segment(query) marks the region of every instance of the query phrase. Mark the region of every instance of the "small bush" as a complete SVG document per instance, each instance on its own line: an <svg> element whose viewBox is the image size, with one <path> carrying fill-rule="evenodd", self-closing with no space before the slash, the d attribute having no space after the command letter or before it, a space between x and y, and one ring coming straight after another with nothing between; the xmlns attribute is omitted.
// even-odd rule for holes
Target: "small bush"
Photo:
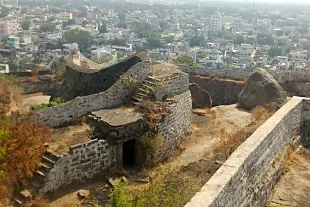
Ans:
<svg viewBox="0 0 310 207"><path fill-rule="evenodd" d="M64 100L59 97L55 98L52 102L51 100L50 102L46 104L46 103L34 105L31 105L31 110L37 110L50 107L56 106L64 103Z"/></svg>
<svg viewBox="0 0 310 207"><path fill-rule="evenodd" d="M265 108L267 108L270 113L274 113L280 109L284 104L283 103L275 102L269 102L271 103L267 103L265 106Z"/></svg>
<svg viewBox="0 0 310 207"><path fill-rule="evenodd" d="M155 154L158 149L163 146L164 142L164 137L162 136L157 136L153 133L151 132L147 132L141 137L140 141L144 148L145 148L146 152L146 161L151 164L154 159Z"/></svg>

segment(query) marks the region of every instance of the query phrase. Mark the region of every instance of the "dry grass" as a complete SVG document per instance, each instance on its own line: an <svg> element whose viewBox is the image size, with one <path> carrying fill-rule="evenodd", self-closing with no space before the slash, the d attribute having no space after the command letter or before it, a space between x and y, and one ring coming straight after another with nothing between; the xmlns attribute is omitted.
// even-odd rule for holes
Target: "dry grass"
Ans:
<svg viewBox="0 0 310 207"><path fill-rule="evenodd" d="M36 195L36 198L32 200L25 205L25 207L48 207L49 205L48 206L48 202L42 195L38 195L37 197Z"/></svg>
<svg viewBox="0 0 310 207"><path fill-rule="evenodd" d="M252 119L250 124L246 127L240 130L232 131L227 130L223 124L215 119L214 120L216 127L210 127L209 132L212 138L216 138L217 141L212 148L212 151L207 151L204 153L205 157L213 157L213 159L227 159L251 134L253 134L256 129L268 119L270 115L268 112L268 110L263 107L255 107L251 112Z"/></svg>

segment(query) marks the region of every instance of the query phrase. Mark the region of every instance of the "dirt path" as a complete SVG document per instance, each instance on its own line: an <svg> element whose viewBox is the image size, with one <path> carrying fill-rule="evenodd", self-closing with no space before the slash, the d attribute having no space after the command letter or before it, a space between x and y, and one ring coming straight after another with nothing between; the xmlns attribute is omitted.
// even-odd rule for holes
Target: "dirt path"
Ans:
<svg viewBox="0 0 310 207"><path fill-rule="evenodd" d="M215 138L211 136L209 132L210 128L216 127L217 121L219 121L228 129L232 131L240 129L246 127L251 121L251 115L249 112L237 108L236 105L230 105L226 106L218 106L211 109L216 113L216 120L212 120L212 114L208 114L205 116L199 116L194 114L192 120L193 132L192 134L185 143L185 150L174 160L170 164L177 167L185 166L191 163L196 162L203 158L205 153L211 149L214 142L215 142Z"/></svg>
<svg viewBox="0 0 310 207"><path fill-rule="evenodd" d="M310 150L303 148L299 148L299 150L293 157L291 161L292 165L289 167L289 171L282 177L278 183L275 188L273 197L271 198L271 202L270 206L275 207L281 207L285 206L296 207L310 207Z"/></svg>

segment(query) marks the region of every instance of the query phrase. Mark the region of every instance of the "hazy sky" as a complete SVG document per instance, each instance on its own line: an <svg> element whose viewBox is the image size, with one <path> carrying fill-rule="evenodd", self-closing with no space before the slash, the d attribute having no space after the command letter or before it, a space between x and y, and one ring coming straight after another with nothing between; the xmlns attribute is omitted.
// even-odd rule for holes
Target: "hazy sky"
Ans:
<svg viewBox="0 0 310 207"><path fill-rule="evenodd" d="M254 0L254 2L260 2L275 3L310 3L310 0ZM222 1L239 2L253 2L253 0L224 0Z"/></svg>

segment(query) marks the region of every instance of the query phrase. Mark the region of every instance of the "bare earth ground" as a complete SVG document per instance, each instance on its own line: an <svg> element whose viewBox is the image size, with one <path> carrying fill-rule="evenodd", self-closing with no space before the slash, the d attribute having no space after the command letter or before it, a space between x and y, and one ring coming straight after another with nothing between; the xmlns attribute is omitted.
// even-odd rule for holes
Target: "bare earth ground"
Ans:
<svg viewBox="0 0 310 207"><path fill-rule="evenodd" d="M53 130L52 134L52 138L49 144L48 149L50 151L56 154L60 155L69 151L70 146L81 143L84 143L90 140L90 126L84 123L81 124L73 125L56 129Z"/></svg>
<svg viewBox="0 0 310 207"><path fill-rule="evenodd" d="M274 194L271 200L270 206L275 207L282 207L286 206L295 207L310 207L310 150L300 147L290 160L291 164L288 168L288 172L280 179L279 183L275 186Z"/></svg>
<svg viewBox="0 0 310 207"><path fill-rule="evenodd" d="M193 113L192 120L192 134L183 141L179 146L179 150L165 163L158 166L153 169L149 170L147 174L154 179L159 179L165 174L176 173L180 172L195 179L201 179L203 185L216 171L221 165L211 160L206 159L205 153L213 148L212 146L216 137L212 137L209 132L211 128L217 127L217 121L221 121L226 128L233 131L243 128L250 124L251 120L251 115L249 112L238 109L235 105L230 105L228 106L219 106L212 109L216 115L207 113L205 116L199 116ZM88 186L82 185L72 190L66 195L57 199L53 199L49 205L54 207L87 206L85 203L81 203L77 196L77 191L80 189L91 189L91 198L87 201L98 203L102 205L107 198L109 191L109 189L105 187L106 183L102 182L101 187L89 185ZM146 183L134 182L141 177L129 171L126 176L129 182L129 189L133 191L144 188L149 185ZM59 134L60 137L69 136L73 137L71 132L67 134ZM67 140L72 140L71 138Z"/></svg>
<svg viewBox="0 0 310 207"><path fill-rule="evenodd" d="M34 93L36 94L32 94L22 95L20 103L18 105L18 110L19 110L23 112L28 112L30 110L30 106L33 105L41 104L45 103L49 103L50 96L46 95L41 94L43 93Z"/></svg>

